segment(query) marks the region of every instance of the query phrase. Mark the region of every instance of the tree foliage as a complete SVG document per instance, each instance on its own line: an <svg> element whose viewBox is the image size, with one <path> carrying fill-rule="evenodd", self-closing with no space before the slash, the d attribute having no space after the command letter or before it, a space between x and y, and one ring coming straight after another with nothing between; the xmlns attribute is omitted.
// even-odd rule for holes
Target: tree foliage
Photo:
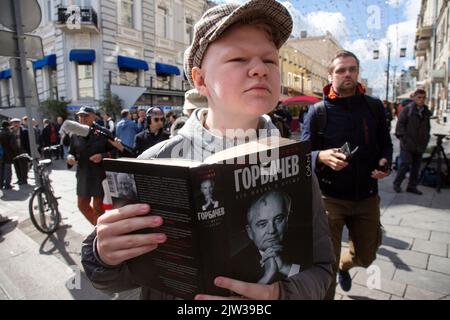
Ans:
<svg viewBox="0 0 450 320"><path fill-rule="evenodd" d="M41 108L43 117L46 118L53 120L51 121L55 121L58 116L65 118L63 119L67 119L68 115L67 106L70 102L71 101L61 101L50 98L41 102Z"/></svg>
<svg viewBox="0 0 450 320"><path fill-rule="evenodd" d="M120 114L122 109L123 102L122 101L117 95L107 92L102 100L100 100L99 105L103 112L107 113L115 119L116 117L121 115Z"/></svg>

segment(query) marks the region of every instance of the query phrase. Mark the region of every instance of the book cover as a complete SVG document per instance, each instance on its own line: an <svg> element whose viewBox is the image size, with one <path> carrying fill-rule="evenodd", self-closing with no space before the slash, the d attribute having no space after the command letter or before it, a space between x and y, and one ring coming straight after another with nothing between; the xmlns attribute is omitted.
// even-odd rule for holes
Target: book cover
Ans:
<svg viewBox="0 0 450 320"><path fill-rule="evenodd" d="M268 143L246 144L220 152L202 162L174 159L138 160L134 159L105 159L105 165L109 189L115 208L130 203L150 203L151 214L163 216L164 224L159 228L138 232L162 232L167 234L168 240L154 251L127 262L137 284L165 292L180 298L191 299L198 293L225 295L231 294L214 286L213 281L216 276L226 276L248 282L267 284L292 276L309 268L312 264L312 233L311 154L309 142L299 142L283 139L282 143L274 145Z"/></svg>

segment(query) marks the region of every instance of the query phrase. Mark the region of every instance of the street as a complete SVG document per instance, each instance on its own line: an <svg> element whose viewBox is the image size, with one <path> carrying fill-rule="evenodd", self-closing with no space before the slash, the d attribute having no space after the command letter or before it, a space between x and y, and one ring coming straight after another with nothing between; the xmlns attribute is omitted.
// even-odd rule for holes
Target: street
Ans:
<svg viewBox="0 0 450 320"><path fill-rule="evenodd" d="M382 223L386 232L376 260L370 269L352 268L353 286L350 292L345 293L337 287L336 299L374 299L378 300L419 299L450 299L450 189L444 189L438 194L435 189L419 186L425 195L419 196L404 192L398 194L393 191L392 184L395 173L380 183L380 188ZM0 244L0 299L138 299L138 291L132 291L111 296L102 293L93 288L83 273L80 262L80 253L81 241L94 229L76 208L76 185L74 169L68 171L63 160L54 161L51 177L56 195L60 197L59 204L63 219L63 224L55 234L49 237L37 231L32 225L28 215L28 199L33 186L19 188L16 184L13 190L3 190L0 199L0 214L15 218L13 221L1 227ZM394 157L398 152L398 140L393 138L395 148ZM446 140L446 150L450 148L450 141ZM34 184L31 171L30 185ZM344 236L343 251L347 245Z"/></svg>

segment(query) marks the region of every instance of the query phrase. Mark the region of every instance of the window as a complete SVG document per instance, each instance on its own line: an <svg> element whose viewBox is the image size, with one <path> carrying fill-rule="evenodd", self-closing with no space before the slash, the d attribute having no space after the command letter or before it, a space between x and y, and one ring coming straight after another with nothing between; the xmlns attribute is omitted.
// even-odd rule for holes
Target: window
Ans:
<svg viewBox="0 0 450 320"><path fill-rule="evenodd" d="M74 3L72 4L82 7L90 7L91 5L91 0L76 0L71 2Z"/></svg>
<svg viewBox="0 0 450 320"><path fill-rule="evenodd" d="M158 6L157 10L156 19L156 29L157 35L164 38L168 38L168 28L167 30L168 24L167 25L168 17L168 11L165 7Z"/></svg>
<svg viewBox="0 0 450 320"><path fill-rule="evenodd" d="M186 18L186 33L188 40L189 45L191 42L192 44L193 36L194 20L191 18Z"/></svg>
<svg viewBox="0 0 450 320"><path fill-rule="evenodd" d="M56 68L49 68L48 73L49 71L49 82L50 96L55 99L59 98L58 97L57 88L57 72Z"/></svg>
<svg viewBox="0 0 450 320"><path fill-rule="evenodd" d="M120 85L129 86L138 86L139 84L139 73L137 70L127 69L119 69L119 83Z"/></svg>
<svg viewBox="0 0 450 320"><path fill-rule="evenodd" d="M287 85L289 86L293 86L292 72L291 74L289 71L288 76L288 81Z"/></svg>
<svg viewBox="0 0 450 320"><path fill-rule="evenodd" d="M93 79L93 65L91 64L86 64L78 63L77 66L78 88L78 98L81 99L85 99L94 98Z"/></svg>
<svg viewBox="0 0 450 320"><path fill-rule="evenodd" d="M52 0L48 0L47 3L47 12L48 20L46 21L51 22L52 20Z"/></svg>
<svg viewBox="0 0 450 320"><path fill-rule="evenodd" d="M294 87L299 88L300 88L300 76L295 74L294 77Z"/></svg>
<svg viewBox="0 0 450 320"><path fill-rule="evenodd" d="M11 105L10 100L11 96L9 95L11 94L10 89L10 85L9 80L11 79L4 79L0 81L1 84L2 82L2 105L5 106L9 106Z"/></svg>
<svg viewBox="0 0 450 320"><path fill-rule="evenodd" d="M162 89L171 89L171 76L169 75L157 75L157 79L156 77L157 82L156 87Z"/></svg>
<svg viewBox="0 0 450 320"><path fill-rule="evenodd" d="M1 105L4 106L9 106L9 91L5 91L8 89L5 84L2 84L6 81L4 80L0 80L1 86L2 93L1 100Z"/></svg>
<svg viewBox="0 0 450 320"><path fill-rule="evenodd" d="M120 3L120 24L125 27L130 28L134 28L134 0L122 0Z"/></svg>

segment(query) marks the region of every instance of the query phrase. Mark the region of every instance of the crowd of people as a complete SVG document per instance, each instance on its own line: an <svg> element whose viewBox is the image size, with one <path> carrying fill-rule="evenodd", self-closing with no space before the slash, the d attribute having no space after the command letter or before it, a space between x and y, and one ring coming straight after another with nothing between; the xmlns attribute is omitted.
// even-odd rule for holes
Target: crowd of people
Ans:
<svg viewBox="0 0 450 320"><path fill-rule="evenodd" d="M12 189L12 166L14 166L17 178L16 184L20 185L24 185L28 184L28 172L30 168L29 160L22 158L15 158L19 155L23 153L31 154L29 138L29 130L33 131L39 152L44 147L52 145L60 145L60 140L57 125L50 124L48 120L44 118L44 125L41 130L35 119L32 119L31 129L26 115L22 119L16 118L9 120L3 120L1 124L0 139L2 151L2 155L0 171L0 189ZM57 156L63 158L62 154L58 152Z"/></svg>
<svg viewBox="0 0 450 320"><path fill-rule="evenodd" d="M154 107L149 109L139 108L131 110L127 109L122 110L119 120L115 121L110 114L90 107L82 106L82 111L75 114L75 119L80 122L86 110L92 114L92 121L105 128L123 144L133 151L132 156L136 157L151 146L169 138L177 133L194 109L191 100L199 107L206 106L206 100L193 90L186 92L186 101L182 115L175 111L164 112L160 107ZM20 119L14 118L2 121L0 131L0 148L1 152L0 171L0 189L12 189L12 164L14 166L19 185L28 184L28 173L30 166L27 159L13 159L20 154L25 153L31 156L30 144L28 133L29 128L27 115ZM38 152L41 157L65 160L69 153L70 141L70 133L61 132L61 128L65 119L59 116L54 119L43 118L41 123L32 118L32 127ZM51 151L45 147L54 147Z"/></svg>
<svg viewBox="0 0 450 320"><path fill-rule="evenodd" d="M110 115L106 113L102 116L93 108L88 106L82 106L76 115L80 124L90 126L94 123L109 130L108 136L95 134L82 137L76 134L70 134L67 162L69 167L76 166L78 208L92 225L96 225L98 218L105 212L102 205L104 194L102 183L106 176L101 161L106 158L114 158L119 156L132 157L138 157L145 151L153 146L174 136L187 120L186 116L179 117L176 112L170 111L166 113L159 107L152 107L147 109L139 108L134 112L127 109L121 110L120 119L116 124L112 119ZM192 100L199 104L204 103L205 99L191 89L186 94L185 105L182 112L187 115L192 108Z"/></svg>

